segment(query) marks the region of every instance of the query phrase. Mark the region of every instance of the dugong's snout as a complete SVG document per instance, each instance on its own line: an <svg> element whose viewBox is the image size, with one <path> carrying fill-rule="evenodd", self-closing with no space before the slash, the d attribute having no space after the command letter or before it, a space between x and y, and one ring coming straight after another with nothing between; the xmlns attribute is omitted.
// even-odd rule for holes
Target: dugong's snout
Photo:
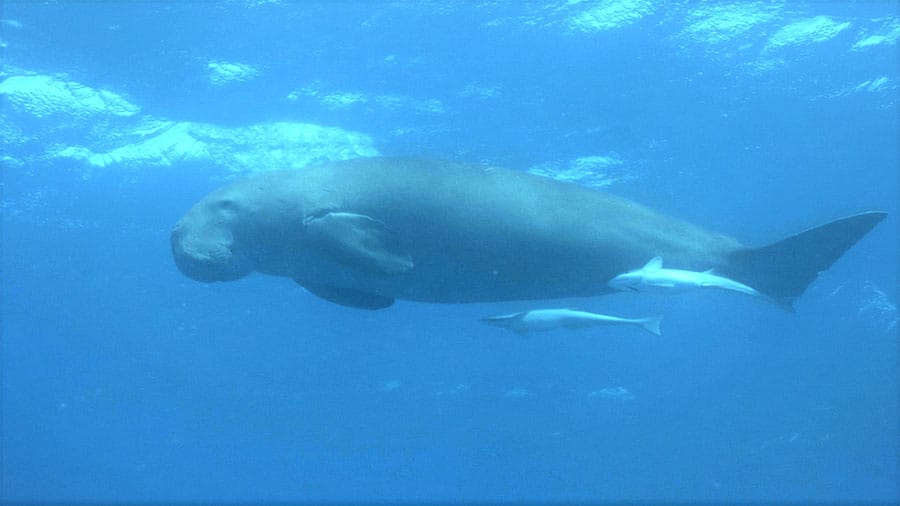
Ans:
<svg viewBox="0 0 900 506"><path fill-rule="evenodd" d="M230 233L201 233L182 221L175 226L171 233L171 245L173 257L177 267L185 275L195 280L204 282L227 281L235 280L245 276L253 270L248 258L239 252L234 251L234 241Z"/></svg>

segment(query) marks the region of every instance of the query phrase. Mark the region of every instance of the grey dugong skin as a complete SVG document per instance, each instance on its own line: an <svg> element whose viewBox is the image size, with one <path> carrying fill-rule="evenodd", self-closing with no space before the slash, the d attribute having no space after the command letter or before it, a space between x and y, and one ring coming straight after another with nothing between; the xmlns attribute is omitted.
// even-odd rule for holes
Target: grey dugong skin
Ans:
<svg viewBox="0 0 900 506"><path fill-rule="evenodd" d="M740 254L750 250L734 239L653 211L627 199L524 172L421 159L365 158L320 165L299 170L264 172L214 191L196 203L172 230L171 243L176 265L189 277L205 282L234 280L254 272L291 278L320 296L349 306L383 308L395 299L443 303L480 302L591 296L610 292L607 282L618 274L638 267L657 255L681 269L733 271L753 279L754 262L732 265ZM383 300L369 305L353 302L354 294Z"/></svg>
<svg viewBox="0 0 900 506"><path fill-rule="evenodd" d="M295 279L301 284L343 287L392 298L446 303L588 296L608 292L607 280L660 252L673 263L702 266L721 263L724 254L741 246L735 240L656 213L630 201L544 177L498 168L487 169L439 161L375 158L333 163L300 170L262 173L212 192L195 205L176 225L172 235L175 261L184 273L203 282L237 279L253 271ZM391 275L359 269L323 254L308 237L303 225L309 217L337 211L361 214L379 221L393 232L415 265L410 271Z"/></svg>

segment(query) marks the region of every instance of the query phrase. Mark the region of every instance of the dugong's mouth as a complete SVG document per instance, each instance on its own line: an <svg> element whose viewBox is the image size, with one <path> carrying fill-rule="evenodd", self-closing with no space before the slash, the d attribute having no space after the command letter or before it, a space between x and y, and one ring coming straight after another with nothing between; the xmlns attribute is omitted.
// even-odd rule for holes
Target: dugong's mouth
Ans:
<svg viewBox="0 0 900 506"><path fill-rule="evenodd" d="M195 280L203 282L228 281L239 279L247 275L252 269L247 258L233 251L233 241L225 238L218 238L214 240L199 238L185 231L183 227L176 226L171 233L171 245L173 257L177 267L185 275Z"/></svg>

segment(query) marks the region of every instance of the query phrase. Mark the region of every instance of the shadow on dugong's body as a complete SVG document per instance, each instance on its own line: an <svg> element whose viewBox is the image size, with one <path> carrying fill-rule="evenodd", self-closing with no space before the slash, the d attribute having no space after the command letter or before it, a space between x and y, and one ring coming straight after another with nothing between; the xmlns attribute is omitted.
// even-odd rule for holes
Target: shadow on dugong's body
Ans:
<svg viewBox="0 0 900 506"><path fill-rule="evenodd" d="M300 170L265 172L214 191L195 204L171 231L171 245L176 265L187 277L206 282L236 280L254 271L293 279L317 296L342 305L370 309L387 308L397 299L444 303L457 303L594 296L610 292L607 282L659 255L673 268L700 271L710 270L748 285L774 299L788 303L800 295L816 277L886 216L882 212L868 212L830 222L761 248L746 247L734 239L655 212L632 201L552 179L516 171L416 159L366 158L330 163Z"/></svg>

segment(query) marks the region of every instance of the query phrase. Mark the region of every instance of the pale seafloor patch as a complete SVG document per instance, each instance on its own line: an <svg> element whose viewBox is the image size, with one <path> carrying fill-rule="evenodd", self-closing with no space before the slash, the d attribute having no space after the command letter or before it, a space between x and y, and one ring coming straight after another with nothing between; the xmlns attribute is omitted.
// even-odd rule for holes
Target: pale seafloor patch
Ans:
<svg viewBox="0 0 900 506"><path fill-rule="evenodd" d="M628 389L622 386L615 386L611 387L606 387L599 390L592 391L588 394L588 398L593 399L598 399L614 401L632 401L635 399L635 395Z"/></svg>
<svg viewBox="0 0 900 506"><path fill-rule="evenodd" d="M242 127L227 128L205 123L161 121L151 119L130 131L129 136L133 142L108 151L96 152L82 146L70 146L54 153L52 157L78 160L97 168L112 166L168 167L181 162L210 161L230 173L248 173L272 170L301 168L322 161L370 156L377 156L377 152L367 135L313 124L289 122L266 123Z"/></svg>
<svg viewBox="0 0 900 506"><path fill-rule="evenodd" d="M577 388L560 390L555 388L553 384L541 385L516 385L504 387L483 383L475 384L466 381L426 383L406 382L396 378L389 378L361 387L363 391L381 398L400 395L420 399L430 398L451 401L466 398L501 398L513 401L540 398L546 395L563 395L575 402L594 404L600 401L623 402L637 400L635 394L625 386L609 386L598 389Z"/></svg>
<svg viewBox="0 0 900 506"><path fill-rule="evenodd" d="M900 19L893 18L885 22L873 33L865 31L861 34L851 48L855 51L865 51L880 46L890 46L895 45L900 37Z"/></svg>
<svg viewBox="0 0 900 506"><path fill-rule="evenodd" d="M0 135L5 145L4 164L23 167L26 157L48 160L75 160L83 163L85 177L89 177L92 169L108 167L138 169L169 167L186 162L207 162L227 175L288 168L298 168L319 162L379 155L370 136L338 128L299 122L275 122L236 127L226 127L205 123L165 120L141 113L141 108L113 91L96 89L57 75L23 73L6 77L0 84L0 96L9 105L0 117ZM43 146L45 151L36 155L16 152L16 147L27 142Z"/></svg>
<svg viewBox="0 0 900 506"><path fill-rule="evenodd" d="M252 66L247 64L234 62L216 61L212 61L207 64L207 75L210 83L216 86L223 86L232 83L249 81L255 78L260 74L259 70Z"/></svg>
<svg viewBox="0 0 900 506"><path fill-rule="evenodd" d="M785 67L790 61L801 56L794 50L831 41L853 26L849 21L839 22L828 16L820 15L791 22L782 26L767 38L756 59L748 61L741 66L753 74L768 73Z"/></svg>
<svg viewBox="0 0 900 506"><path fill-rule="evenodd" d="M570 34L595 34L623 28L637 23L657 10L658 4L655 0L568 0L557 2L520 2L516 5L522 10L518 13L509 17L508 9L504 9L501 2L493 5L487 3L483 5L486 10L493 10L494 17L484 24L489 28L516 30L523 29L541 29L562 30ZM454 2L442 2L450 5Z"/></svg>
<svg viewBox="0 0 900 506"><path fill-rule="evenodd" d="M770 37L764 50L772 50L778 48L813 44L827 41L832 39L851 26L851 22L838 22L827 16L820 15L791 23L783 27Z"/></svg>
<svg viewBox="0 0 900 506"><path fill-rule="evenodd" d="M522 399L530 396L531 394L528 389L519 387L506 390L503 394L503 398L514 399Z"/></svg>
<svg viewBox="0 0 900 506"><path fill-rule="evenodd" d="M870 323L874 328L879 330L886 335L896 335L899 318L896 304L891 301L889 296L874 283L869 281L863 285L862 294L860 297L857 313L865 321Z"/></svg>
<svg viewBox="0 0 900 506"><path fill-rule="evenodd" d="M284 98L289 102L298 102L306 100L310 100L329 110L341 110L360 105L374 106L386 110L409 110L417 113L440 114L447 112L447 108L440 100L432 98L423 99L400 94L388 94L374 95L353 91L328 91L322 83L316 81L291 92Z"/></svg>
<svg viewBox="0 0 900 506"><path fill-rule="evenodd" d="M579 11L571 15L568 20L568 27L575 32L597 32L620 28L634 23L653 12L656 6L652 0L603 0L599 1L581 0L569 0L565 5L578 7Z"/></svg>
<svg viewBox="0 0 900 506"><path fill-rule="evenodd" d="M880 76L862 81L828 93L815 95L808 99L812 101L850 96L862 93L875 93L883 95L886 99L879 107L881 109L892 107L897 100L897 92L900 87L897 79L893 79L886 76Z"/></svg>
<svg viewBox="0 0 900 506"><path fill-rule="evenodd" d="M458 91L457 95L462 98L484 100L494 99L502 96L502 86L498 84L488 84L477 82L473 82L464 86Z"/></svg>
<svg viewBox="0 0 900 506"><path fill-rule="evenodd" d="M17 20L9 19L0 19L0 34L5 34L9 30L17 30L22 28L23 24ZM8 41L4 38L0 38L0 49L8 47Z"/></svg>
<svg viewBox="0 0 900 506"><path fill-rule="evenodd" d="M755 29L762 25L776 20L780 14L781 8L781 3L745 2L722 4L701 4L687 14L685 22L690 23L681 31L681 36L696 43L705 44L720 44L731 41Z"/></svg>
<svg viewBox="0 0 900 506"><path fill-rule="evenodd" d="M862 91L869 92L876 92L891 89L896 89L896 83L893 83L892 80L885 76L883 76L873 79L864 81L853 88L854 93Z"/></svg>
<svg viewBox="0 0 900 506"><path fill-rule="evenodd" d="M627 171L621 158L615 153L609 153L605 155L594 155L579 157L575 159L566 161L545 162L528 168L526 172L593 188L600 188L607 187L613 184L633 179L634 175Z"/></svg>
<svg viewBox="0 0 900 506"><path fill-rule="evenodd" d="M0 96L3 96L14 111L27 114L39 119L56 115L61 115L86 119L100 115L109 115L127 117L134 116L140 112L140 108L116 93L106 90L100 90L54 76L36 74L13 75L0 82Z"/></svg>
<svg viewBox="0 0 900 506"><path fill-rule="evenodd" d="M887 335L895 339L900 319L896 302L873 281L847 281L839 284L835 287L828 289L824 299L829 311L844 318L857 321L867 332L867 337L880 339Z"/></svg>
<svg viewBox="0 0 900 506"><path fill-rule="evenodd" d="M0 20L0 25L5 29L20 29L24 26L22 23L16 20L10 19L4 19Z"/></svg>

